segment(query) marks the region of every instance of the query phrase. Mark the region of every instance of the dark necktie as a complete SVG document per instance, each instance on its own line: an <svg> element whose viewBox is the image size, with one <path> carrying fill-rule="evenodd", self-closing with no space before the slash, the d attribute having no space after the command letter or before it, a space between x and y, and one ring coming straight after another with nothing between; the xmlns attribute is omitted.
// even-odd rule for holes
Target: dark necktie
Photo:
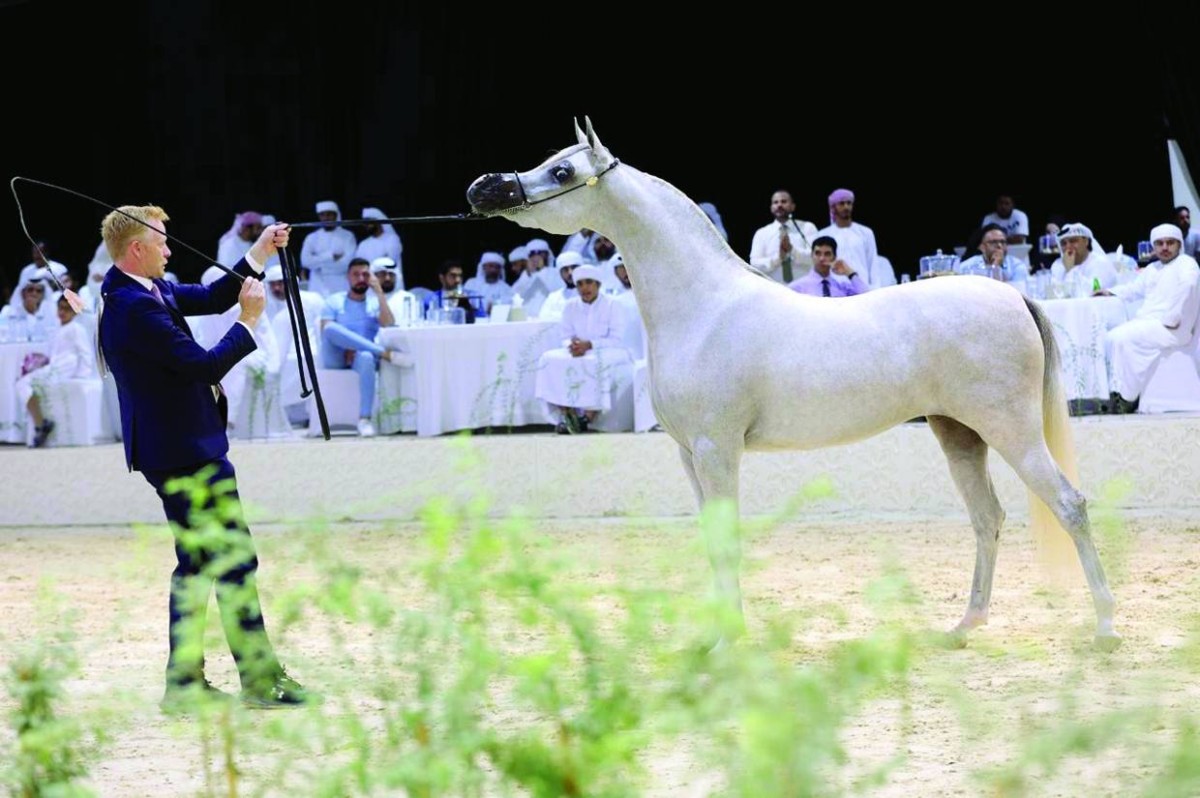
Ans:
<svg viewBox="0 0 1200 798"><path fill-rule="evenodd" d="M792 255L790 250L786 253L782 252L782 243L788 239L787 227L781 224L780 229L780 242L781 246L780 259L782 270L783 281L785 285L792 282L794 274L792 264Z"/></svg>
<svg viewBox="0 0 1200 798"><path fill-rule="evenodd" d="M828 278L823 278L821 282L822 282L822 296L827 297L831 297L829 282Z"/></svg>

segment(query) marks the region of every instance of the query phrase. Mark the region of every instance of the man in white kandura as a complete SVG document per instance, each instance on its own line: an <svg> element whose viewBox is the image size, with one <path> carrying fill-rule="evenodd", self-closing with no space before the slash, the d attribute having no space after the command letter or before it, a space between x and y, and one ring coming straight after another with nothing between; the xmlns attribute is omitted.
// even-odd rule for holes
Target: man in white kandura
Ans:
<svg viewBox="0 0 1200 798"><path fill-rule="evenodd" d="M585 432L599 414L610 409L614 383L620 375L618 367L632 362L623 342L620 324L622 315L611 298L600 293L601 270L587 264L574 267L573 275L579 295L566 303L561 320L562 347L545 352L539 360L535 392L536 397L546 402L559 420L556 431L560 434Z"/></svg>
<svg viewBox="0 0 1200 798"><path fill-rule="evenodd" d="M1062 227L1057 237L1061 255L1051 264L1051 281L1071 284L1068 296L1086 296L1092 293L1098 280L1100 289L1111 289L1117 282L1116 270L1100 245L1095 241L1091 229L1080 223L1071 223Z"/></svg>
<svg viewBox="0 0 1200 798"><path fill-rule="evenodd" d="M1127 301L1142 299L1142 304L1133 319L1110 330L1106 337L1112 374L1110 413L1136 413L1139 398L1160 358L1169 351L1185 347L1192 341L1200 304L1200 268L1196 260L1182 252L1183 232L1174 224L1161 224L1152 229L1150 238L1158 260L1141 269L1135 281L1097 292L1098 296L1118 295Z"/></svg>
<svg viewBox="0 0 1200 798"><path fill-rule="evenodd" d="M340 209L335 202L326 200L316 203L316 213L323 226L306 235L301 250L300 263L303 272L307 273L308 289L314 291L327 298L331 295L345 290L349 264L357 249L357 240L352 232L340 226Z"/></svg>

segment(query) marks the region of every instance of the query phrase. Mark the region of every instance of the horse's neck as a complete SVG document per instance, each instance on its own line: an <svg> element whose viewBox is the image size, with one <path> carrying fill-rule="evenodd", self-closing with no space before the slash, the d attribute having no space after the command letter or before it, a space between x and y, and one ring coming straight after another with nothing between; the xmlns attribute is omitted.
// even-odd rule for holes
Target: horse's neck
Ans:
<svg viewBox="0 0 1200 798"><path fill-rule="evenodd" d="M602 179L609 182L609 195L595 227L616 244L624 259L649 334L666 327L687 324L688 319L704 312L705 298L715 298L726 292L733 281L747 277L744 264L717 233L703 211L670 184L623 164Z"/></svg>

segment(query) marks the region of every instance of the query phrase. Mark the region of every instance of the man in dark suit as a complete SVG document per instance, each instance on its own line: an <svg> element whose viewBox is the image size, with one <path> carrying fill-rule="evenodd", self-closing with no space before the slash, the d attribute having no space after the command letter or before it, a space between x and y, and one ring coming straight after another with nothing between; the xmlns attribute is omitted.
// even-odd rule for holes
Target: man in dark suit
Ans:
<svg viewBox="0 0 1200 798"><path fill-rule="evenodd" d="M239 671L243 704L260 708L294 707L311 699L305 690L286 674L276 658L264 627L256 585L257 557L238 500L234 468L227 457L227 404L219 381L234 364L257 347L250 331L265 308L262 267L289 240L287 224L268 226L234 270L209 286L173 284L162 279L171 253L165 233L166 212L156 206L124 206L105 217L100 231L114 263L102 283L103 309L98 329L102 355L117 384L127 467L140 471L160 496L175 537L177 564L171 579L169 652L164 710L182 710L195 696L224 697L204 676L203 634L207 604L214 582L224 630ZM237 322L210 351L196 344L184 316L222 313L236 302L242 308Z"/></svg>

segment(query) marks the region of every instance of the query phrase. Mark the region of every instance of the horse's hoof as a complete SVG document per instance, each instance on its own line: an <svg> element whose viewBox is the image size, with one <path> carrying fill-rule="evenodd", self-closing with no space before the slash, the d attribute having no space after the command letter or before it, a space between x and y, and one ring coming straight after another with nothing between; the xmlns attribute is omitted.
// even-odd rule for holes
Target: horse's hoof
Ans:
<svg viewBox="0 0 1200 798"><path fill-rule="evenodd" d="M1110 632L1105 634L1097 634L1094 639L1095 648L1100 651L1107 653L1112 652L1121 646L1123 640L1120 635L1115 632Z"/></svg>
<svg viewBox="0 0 1200 798"><path fill-rule="evenodd" d="M941 635L941 643L944 648L955 650L965 649L968 641L968 634L967 630L957 628Z"/></svg>
<svg viewBox="0 0 1200 798"><path fill-rule="evenodd" d="M705 653L709 656L719 656L730 650L734 647L736 641L730 639L722 635L713 645L709 647Z"/></svg>

